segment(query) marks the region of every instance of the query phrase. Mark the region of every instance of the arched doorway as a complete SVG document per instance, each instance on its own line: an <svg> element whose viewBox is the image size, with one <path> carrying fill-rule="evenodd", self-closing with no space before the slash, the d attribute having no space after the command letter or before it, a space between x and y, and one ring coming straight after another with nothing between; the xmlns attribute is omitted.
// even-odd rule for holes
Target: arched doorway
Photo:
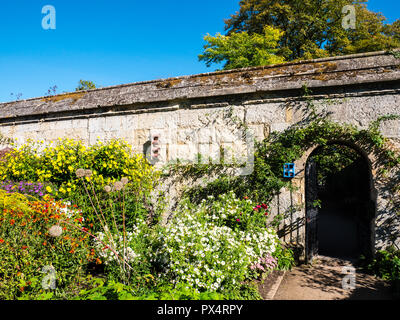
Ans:
<svg viewBox="0 0 400 320"><path fill-rule="evenodd" d="M332 257L356 260L362 255L369 259L373 256L374 248L374 230L375 202L372 196L372 176L368 158L359 150L346 144L333 142L324 146L317 147L308 157L305 168L306 198L306 261L310 262L314 256L318 254Z"/></svg>

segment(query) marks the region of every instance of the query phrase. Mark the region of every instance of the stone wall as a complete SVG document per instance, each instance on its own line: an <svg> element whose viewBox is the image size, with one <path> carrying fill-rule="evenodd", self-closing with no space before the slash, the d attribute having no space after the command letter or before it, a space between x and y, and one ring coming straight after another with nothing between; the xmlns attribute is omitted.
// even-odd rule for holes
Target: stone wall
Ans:
<svg viewBox="0 0 400 320"><path fill-rule="evenodd" d="M17 139L22 144L29 139L49 141L65 137L80 139L89 145L100 139L124 138L139 152L144 152L152 134L161 134L161 157L158 166L176 160L196 160L196 153L218 157L220 147L225 148L229 159L233 156L246 161L249 155L249 141L242 137L239 123L247 124L256 139L261 140L274 131L281 131L303 119L304 115L301 106L305 104L302 95L304 85L312 91L313 98L319 109L331 113L332 119L341 123L350 123L360 127L365 127L379 116L390 114L400 114L400 60L384 52L371 53L322 59L264 67L242 69L130 84L125 85L0 104L0 131L3 135ZM285 189L276 200L273 209L275 214L286 210L292 205L304 206L304 176L300 171L294 182L299 188L299 192L290 195ZM376 180L377 200L377 230L387 220L392 221L397 213L388 211L382 188ZM381 130L400 149L400 121L394 120L383 124ZM305 211L301 208L292 219L304 222ZM377 248L385 246L387 240L384 235L376 239ZM304 224L299 230L300 242L304 243ZM306 158L297 163L299 170L304 169Z"/></svg>

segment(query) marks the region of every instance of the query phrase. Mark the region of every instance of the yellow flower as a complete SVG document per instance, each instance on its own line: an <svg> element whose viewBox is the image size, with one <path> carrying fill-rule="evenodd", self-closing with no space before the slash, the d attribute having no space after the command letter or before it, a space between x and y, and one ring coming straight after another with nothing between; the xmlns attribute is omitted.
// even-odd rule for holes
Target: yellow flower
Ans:
<svg viewBox="0 0 400 320"><path fill-rule="evenodd" d="M46 189L47 192L52 193L52 188L49 186L47 186Z"/></svg>

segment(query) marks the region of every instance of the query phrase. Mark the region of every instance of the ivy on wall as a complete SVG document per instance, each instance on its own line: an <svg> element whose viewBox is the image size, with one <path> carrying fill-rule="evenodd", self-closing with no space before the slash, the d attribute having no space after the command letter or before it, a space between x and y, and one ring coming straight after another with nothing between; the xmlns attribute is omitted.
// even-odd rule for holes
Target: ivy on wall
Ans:
<svg viewBox="0 0 400 320"><path fill-rule="evenodd" d="M304 119L282 132L275 132L261 142L255 142L255 150L254 169L253 173L247 176L235 176L230 173L229 168L221 164L176 164L169 167L171 173L200 178L217 177L204 185L189 188L185 193L193 202L198 202L210 195L217 196L232 190L239 196L250 197L257 202L269 203L277 193L284 187L292 190L293 187L289 180L282 178L282 167L284 163L293 162L301 158L303 154L313 146L327 146L333 143L345 145L350 147L357 146L368 154L373 154L377 160L378 176L382 179L388 179L388 184L395 195L400 193L400 183L393 183L394 179L400 179L400 152L391 147L390 142L380 131L381 124L385 121L399 119L400 115L389 115L383 116L370 123L369 127L365 129L360 129L350 124L340 124L331 120L328 113L319 112L313 100L310 90L304 85L303 90L303 103L298 107L304 110ZM247 125L233 115L232 108L223 114L233 123L244 130L248 130ZM354 154L338 153L336 160L345 163L353 160ZM328 153L320 155L316 160L322 163L332 161L327 158L333 155Z"/></svg>

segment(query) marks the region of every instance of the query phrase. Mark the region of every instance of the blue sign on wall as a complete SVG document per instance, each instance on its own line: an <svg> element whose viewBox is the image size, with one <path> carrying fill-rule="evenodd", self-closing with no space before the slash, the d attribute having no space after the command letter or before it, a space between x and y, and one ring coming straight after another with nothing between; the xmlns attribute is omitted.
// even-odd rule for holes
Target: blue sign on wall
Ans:
<svg viewBox="0 0 400 320"><path fill-rule="evenodd" d="M283 172L283 176L286 178L294 178L295 176L295 164L293 163L285 163L284 166Z"/></svg>

